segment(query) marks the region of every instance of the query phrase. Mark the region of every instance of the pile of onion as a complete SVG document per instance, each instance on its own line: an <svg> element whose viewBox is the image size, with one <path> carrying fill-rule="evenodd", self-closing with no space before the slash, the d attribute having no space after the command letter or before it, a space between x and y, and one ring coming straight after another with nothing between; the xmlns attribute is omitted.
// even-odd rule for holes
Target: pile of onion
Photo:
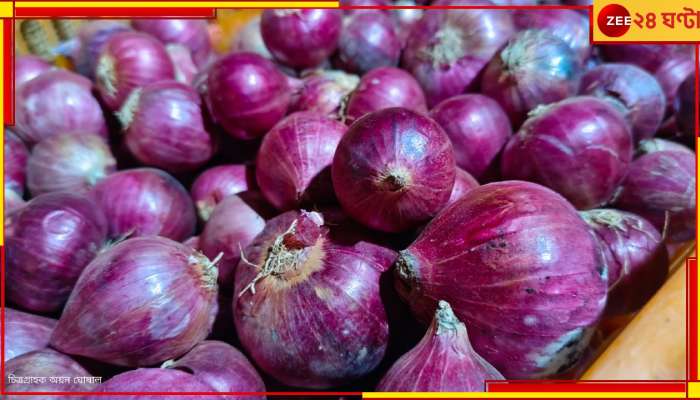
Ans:
<svg viewBox="0 0 700 400"><path fill-rule="evenodd" d="M215 206L228 196L256 188L254 169L251 165L239 165L231 164L229 165L221 165L210 168L201 173L192 184L190 191L191 195L199 216L201 220L206 222L209 218Z"/></svg>
<svg viewBox="0 0 700 400"><path fill-rule="evenodd" d="M5 308L5 328L6 329L4 362L29 352L46 348L48 345L51 334L57 322L56 320L49 318L31 314L9 308Z"/></svg>
<svg viewBox="0 0 700 400"><path fill-rule="evenodd" d="M346 17L338 43L338 48L334 62L346 71L362 74L379 67L394 66L398 65L402 47L400 40L396 33L392 19L385 13L378 10L356 13Z"/></svg>
<svg viewBox="0 0 700 400"><path fill-rule="evenodd" d="M20 196L24 193L24 189L26 178L26 172L29 155L27 148L23 142L9 129L5 128L4 133L4 187L12 190Z"/></svg>
<svg viewBox="0 0 700 400"><path fill-rule="evenodd" d="M565 9L533 10L534 9L518 9L513 12L513 17L515 25L518 29L542 29L548 31L568 44L571 49L576 53L580 61L583 62L587 60L591 53L591 45L589 41L589 24L588 17L581 14L573 10Z"/></svg>
<svg viewBox="0 0 700 400"><path fill-rule="evenodd" d="M94 20L83 23L79 26L77 40L77 44L71 55L76 70L82 75L91 79L95 79L95 70L96 64L103 47L110 38L114 35L121 32L130 31L131 29L128 25L118 21L104 20Z"/></svg>
<svg viewBox="0 0 700 400"><path fill-rule="evenodd" d="M310 111L340 119L343 115L348 97L357 87L360 81L358 76L350 74L337 70L319 70L311 73L305 76L302 81L302 85L294 96L294 100L289 111Z"/></svg>
<svg viewBox="0 0 700 400"><path fill-rule="evenodd" d="M4 369L8 376L5 388L8 392L93 392L98 384L86 379L92 376L84 367L70 357L53 350L47 348L24 354L8 361ZM55 400L66 399L65 395L41 395L41 400ZM44 378L42 381L22 382L20 378L26 379L31 377ZM17 396L17 398L37 398L37 396ZM67 380L54 380L50 378L63 378L67 376ZM14 377L15 382L8 377Z"/></svg>
<svg viewBox="0 0 700 400"><path fill-rule="evenodd" d="M150 34L166 45L174 44L184 46L191 52L192 58L197 66L203 66L210 61L213 56L213 51L207 27L208 21L201 19L135 19L131 22L134 29Z"/></svg>

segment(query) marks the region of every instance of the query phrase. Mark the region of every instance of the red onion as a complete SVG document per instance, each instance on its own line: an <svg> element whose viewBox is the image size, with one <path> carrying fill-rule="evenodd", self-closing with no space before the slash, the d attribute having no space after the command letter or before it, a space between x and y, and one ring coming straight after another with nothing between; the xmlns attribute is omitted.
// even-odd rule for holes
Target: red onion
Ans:
<svg viewBox="0 0 700 400"><path fill-rule="evenodd" d="M215 206L228 196L248 190L256 187L254 171L251 165L219 165L206 170L196 178L192 185L190 192L201 220L206 221L208 220Z"/></svg>
<svg viewBox="0 0 700 400"><path fill-rule="evenodd" d="M617 105L621 105L632 130L635 141L653 137L661 124L666 106L665 95L657 80L650 74L644 70L632 64L624 64L608 63L595 67L582 76L579 93L587 95L591 95L610 100Z"/></svg>
<svg viewBox="0 0 700 400"><path fill-rule="evenodd" d="M5 179L4 186L13 190L19 195L23 195L26 176L26 172L29 153L24 143L9 129L5 128L4 133L4 175Z"/></svg>
<svg viewBox="0 0 700 400"><path fill-rule="evenodd" d="M590 328L597 322L605 306L607 284L604 267L597 253L597 245L587 226L568 202L555 192L536 184L518 181L505 181L480 186L442 212L430 222L412 245L402 252L397 262L397 289L420 319L428 321L439 299L454 305L455 314L470 328L470 336L474 349L509 379L532 379L562 372L575 363L588 342Z"/></svg>
<svg viewBox="0 0 700 400"><path fill-rule="evenodd" d="M193 236L183 241L182 243L187 246L194 250L199 250L200 246L200 240L199 236Z"/></svg>
<svg viewBox="0 0 700 400"><path fill-rule="evenodd" d="M97 61L104 46L111 37L118 33L132 30L129 26L123 22L110 20L93 20L81 24L78 29L77 45L71 57L77 71L82 75L91 79L95 79L95 70Z"/></svg>
<svg viewBox="0 0 700 400"><path fill-rule="evenodd" d="M15 58L15 79L14 83L16 88L29 81L46 71L50 70L54 67L44 60L36 56L30 55L23 55Z"/></svg>
<svg viewBox="0 0 700 400"><path fill-rule="evenodd" d="M194 89L184 84L173 81L161 81L133 90L117 115L125 132L125 143L130 152L142 163L160 168L173 173L193 170L205 164L212 156L214 152L213 137L205 130L200 97Z"/></svg>
<svg viewBox="0 0 700 400"><path fill-rule="evenodd" d="M394 67L382 67L370 71L362 77L356 90L352 92L349 98L346 111L346 116L348 123L352 123L361 117L369 113L392 107L401 107L423 113L427 111L425 97L417 81L405 71Z"/></svg>
<svg viewBox="0 0 700 400"><path fill-rule="evenodd" d="M377 392L481 392L486 391L486 380L503 380L503 376L474 350L470 342L466 327L455 315L449 304L440 300L433 320L424 337L415 347L396 361L377 386Z"/></svg>
<svg viewBox="0 0 700 400"><path fill-rule="evenodd" d="M683 81L691 75L694 80L695 66L695 61L692 54L676 53L664 61L661 65L655 72L655 76L664 92L666 96L667 112L672 113L672 107L676 97L679 88Z"/></svg>
<svg viewBox="0 0 700 400"><path fill-rule="evenodd" d="M514 23L518 29L543 29L548 31L568 44L571 49L575 52L581 62L587 60L591 53L591 45L589 41L589 24L588 17L581 14L573 10L563 9L540 10L524 9L514 10Z"/></svg>
<svg viewBox="0 0 700 400"><path fill-rule="evenodd" d="M295 99L291 106L290 111L310 111L336 118L342 118L347 99L351 92L355 90L361 80L358 76L335 70L319 70L303 78L303 85L295 95Z"/></svg>
<svg viewBox="0 0 700 400"><path fill-rule="evenodd" d="M566 43L546 30L525 30L513 37L509 42L493 59L485 69L481 83L483 93L495 99L503 108L509 116L514 126L518 126L524 121L528 112L537 106L562 100L576 93L581 65L574 52Z"/></svg>
<svg viewBox="0 0 700 400"><path fill-rule="evenodd" d="M114 111L119 109L133 90L142 86L164 80L170 80L175 78L175 70L164 45L148 34L127 31L114 34L104 45L95 66L96 87L108 108Z"/></svg>
<svg viewBox="0 0 700 400"><path fill-rule="evenodd" d="M98 134L106 138L107 128L102 110L98 102L91 93L92 84L89 80L79 75L60 69L47 71L17 88L15 100L15 126L13 130L27 145L31 146L43 139L50 136L63 133Z"/></svg>
<svg viewBox="0 0 700 400"><path fill-rule="evenodd" d="M445 99L462 93L474 87L480 72L497 51L511 36L515 31L510 12L503 10L475 9L450 9L448 10L426 10L423 17L412 29L410 38L404 51L402 61L408 71L414 75L423 88L430 108ZM489 0L438 0L432 5L493 5Z"/></svg>
<svg viewBox="0 0 700 400"><path fill-rule="evenodd" d="M552 188L572 202L575 207L582 209L598 207L606 203L627 173L633 152L632 136L622 115L611 105L605 101L590 96L580 96L539 108L523 125L518 133L513 136L504 149L501 161L501 172L505 177L532 181Z"/></svg>
<svg viewBox="0 0 700 400"><path fill-rule="evenodd" d="M239 32L233 40L231 46L231 51L236 52L249 52L256 53L268 59L272 59L272 55L266 47L261 34L260 22L261 18L260 16L256 16L249 21Z"/></svg>
<svg viewBox="0 0 700 400"><path fill-rule="evenodd" d="M698 134L696 132L696 114L698 111L698 107L696 103L695 82L695 78L691 73L683 82L678 89L674 105L676 119L681 130L688 139L692 138L693 142Z"/></svg>
<svg viewBox="0 0 700 400"><path fill-rule="evenodd" d="M347 129L344 124L320 114L309 112L297 112L280 121L263 139L256 161L256 179L262 193L271 204L281 210L295 209L302 205L317 205L332 201L334 197L330 174L330 168L337 146Z"/></svg>
<svg viewBox="0 0 700 400"><path fill-rule="evenodd" d="M642 154L646 154L659 151L678 151L685 152L689 154L694 155L693 151L681 144L668 140L658 138L649 139L643 140L638 144L637 153Z"/></svg>
<svg viewBox="0 0 700 400"><path fill-rule="evenodd" d="M341 31L342 23L340 10L326 9L278 9L263 11L261 19L261 33L266 46L275 59L284 64L296 68L310 68L318 66L336 49Z"/></svg>
<svg viewBox="0 0 700 400"><path fill-rule="evenodd" d="M478 181L474 178L467 172L461 168L457 168L456 171L455 182L449 199L446 205L450 205L466 195L470 191L475 188L479 186Z"/></svg>
<svg viewBox="0 0 700 400"><path fill-rule="evenodd" d="M508 117L498 103L491 98L478 94L468 94L453 97L443 101L431 110L430 115L445 131L453 144L457 165L477 177L482 177L490 169L496 158L512 133L512 129Z"/></svg>
<svg viewBox="0 0 700 400"><path fill-rule="evenodd" d="M5 308L5 326L6 338L4 358L5 363L9 360L30 352L43 349L48 346L50 336L57 322L56 320L23 312L9 308Z"/></svg>
<svg viewBox="0 0 700 400"><path fill-rule="evenodd" d="M162 237L151 236L126 240L100 253L85 269L72 292L51 338L51 346L65 353L83 356L112 364L135 367L155 364L182 355L207 336L217 311L216 259L213 263L203 255L184 245Z"/></svg>
<svg viewBox="0 0 700 400"><path fill-rule="evenodd" d="M59 310L68 297L83 268L93 259L106 239L107 229L105 216L93 202L82 196L64 192L43 194L34 198L25 206L7 216L5 223L7 267L7 295L9 300L25 309L37 312L49 312Z"/></svg>
<svg viewBox="0 0 700 400"><path fill-rule="evenodd" d="M424 12L422 9L412 8L405 8L401 9L395 9L390 12L392 12L391 16L394 20L397 35L403 48L406 44L414 27L422 17ZM413 0L397 0L394 4L397 6L417 6L416 2Z"/></svg>
<svg viewBox="0 0 700 400"><path fill-rule="evenodd" d="M101 181L94 187L92 192L97 202L105 212L109 226L109 232L112 237L129 236L142 236L157 235L177 240L182 240L193 235L196 223L196 216L194 207L188 193L178 181L168 174L160 170L149 168L138 168L116 172Z"/></svg>
<svg viewBox="0 0 700 400"><path fill-rule="evenodd" d="M365 242L342 244L334 242L328 235L320 213L291 211L269 221L264 230L244 251L245 256L236 270L235 282L234 319L237 331L244 348L262 370L284 384L310 388L325 388L347 383L366 375L378 365L384 355L388 339L388 322L380 296L379 279L381 274L388 269L395 256L393 251Z"/></svg>
<svg viewBox="0 0 700 400"><path fill-rule="evenodd" d="M456 170L453 150L449 138L435 121L416 112L400 108L389 108L369 114L352 125L339 144L333 160L332 169L333 186L339 201L346 213L359 222L371 228L387 232L397 232L413 228L435 216L447 203L454 185Z"/></svg>
<svg viewBox="0 0 700 400"><path fill-rule="evenodd" d="M175 70L175 80L177 81L191 86L194 79L198 71L198 70L192 59L192 56L189 50L185 46L177 44L169 44L165 47L167 51Z"/></svg>
<svg viewBox="0 0 700 400"><path fill-rule="evenodd" d="M400 40L395 31L393 22L389 16L378 10L371 12L357 13L347 17L344 21L338 44L335 62L345 70L352 72L363 74L375 68L389 66L396 66L399 60L402 47Z"/></svg>
<svg viewBox="0 0 700 400"><path fill-rule="evenodd" d="M631 63L637 65L651 73L653 73L667 60L671 58L678 53L692 54L692 46L672 46L661 44L617 44L613 45L600 45L599 47L605 59L610 62Z"/></svg>
<svg viewBox="0 0 700 400"><path fill-rule="evenodd" d="M97 384L90 381L91 374L81 366L78 362L67 356L50 349L42 349L25 354L8 361L5 367L7 378L5 389L9 392L88 392L94 390ZM65 399L66 395L40 395L41 400L58 400ZM34 399L39 396L10 396L6 398L27 398ZM28 380L33 377L38 379L28 382L22 382L23 378ZM66 380L54 381L50 378L67 378Z"/></svg>
<svg viewBox="0 0 700 400"><path fill-rule="evenodd" d="M610 209L596 209L582 212L581 215L591 228L601 246L601 252L608 268L608 300L606 312L611 315L630 313L641 308L663 284L668 272L669 256L660 234L650 222L632 213Z"/></svg>
<svg viewBox="0 0 700 400"><path fill-rule="evenodd" d="M116 170L116 161L110 151L109 147L102 137L92 135L65 134L49 137L34 146L27 167L27 182L30 193L34 196L39 194L57 191L69 191L75 193L86 192L101 180Z"/></svg>
<svg viewBox="0 0 700 400"><path fill-rule="evenodd" d="M291 91L286 77L275 66L272 62L254 53L232 53L216 61L209 70L207 78L207 92L213 116L216 121L222 125L228 134L237 139L250 139L261 136L265 133L284 116L290 103Z"/></svg>
<svg viewBox="0 0 700 400"><path fill-rule="evenodd" d="M97 387L95 391L104 393L121 392L204 392L214 392L213 388L193 375L182 371L164 368L142 368L118 374ZM224 396L208 395L171 396L155 395L135 395L131 396L117 395L95 395L85 396L84 400L122 400L126 399L139 400L161 400L165 398L184 398L196 400L224 400Z"/></svg>
<svg viewBox="0 0 700 400"><path fill-rule="evenodd" d="M197 66L202 66L210 61L213 52L207 27L208 21L201 19L135 19L131 22L134 29L150 34L165 44L178 44L183 45L191 51L193 60Z"/></svg>
<svg viewBox="0 0 700 400"><path fill-rule="evenodd" d="M12 212L22 207L27 204L20 195L14 190L5 186L4 191L4 207L5 216Z"/></svg>
<svg viewBox="0 0 700 400"><path fill-rule="evenodd" d="M657 151L642 156L633 161L613 203L617 208L635 213L647 219L660 231L664 233L665 240L672 243L690 240L695 236L696 212L696 159L694 153L687 151Z"/></svg>

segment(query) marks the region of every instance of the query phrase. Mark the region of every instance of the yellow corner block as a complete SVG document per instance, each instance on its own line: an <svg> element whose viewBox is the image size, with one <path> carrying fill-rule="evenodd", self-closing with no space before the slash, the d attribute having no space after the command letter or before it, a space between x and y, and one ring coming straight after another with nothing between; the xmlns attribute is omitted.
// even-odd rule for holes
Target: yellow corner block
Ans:
<svg viewBox="0 0 700 400"><path fill-rule="evenodd" d="M1 2L0 3L0 18L10 18L14 16L13 2L7 1L3 1Z"/></svg>
<svg viewBox="0 0 700 400"><path fill-rule="evenodd" d="M700 398L700 382L688 382L687 386L688 394L688 398Z"/></svg>

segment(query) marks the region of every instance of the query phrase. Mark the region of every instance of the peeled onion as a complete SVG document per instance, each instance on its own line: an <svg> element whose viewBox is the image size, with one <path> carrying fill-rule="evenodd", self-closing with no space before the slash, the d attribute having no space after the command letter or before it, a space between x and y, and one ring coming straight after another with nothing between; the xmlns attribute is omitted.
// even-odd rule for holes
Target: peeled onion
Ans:
<svg viewBox="0 0 700 400"><path fill-rule="evenodd" d="M516 9L513 15L515 25L519 29L542 29L548 31L568 44L571 49L575 52L581 62L587 60L591 53L591 45L589 41L589 22L588 17L579 13L574 10L564 9L534 10L532 9Z"/></svg>
<svg viewBox="0 0 700 400"><path fill-rule="evenodd" d="M72 54L71 57L77 71L82 75L91 79L95 79L95 72L96 64L103 47L111 37L120 32L130 31L131 29L128 25L120 21L106 20L92 20L81 24L78 28L77 45Z"/></svg>
<svg viewBox="0 0 700 400"><path fill-rule="evenodd" d="M363 74L375 68L397 65L401 54L401 42L395 31L394 24L390 17L378 9L371 12L356 13L347 17L344 21L338 44L338 49L335 61L342 68L348 71Z"/></svg>
<svg viewBox="0 0 700 400"><path fill-rule="evenodd" d="M206 170L196 178L191 187L191 195L197 209L199 217L203 221L207 221L216 205L230 195L240 193L256 187L254 171L251 165L221 165L210 168Z"/></svg>
<svg viewBox="0 0 700 400"><path fill-rule="evenodd" d="M189 49L197 66L202 66L209 62L211 58L213 50L211 44L207 27L209 23L203 19L134 19L131 23L136 30L150 34L165 44L177 44L182 45Z"/></svg>
<svg viewBox="0 0 700 400"><path fill-rule="evenodd" d="M52 65L39 57L31 55L24 55L15 57L14 74L14 84L16 89L26 82L29 81L44 72L53 69Z"/></svg>
<svg viewBox="0 0 700 400"><path fill-rule="evenodd" d="M5 364L9 360L30 352L43 349L48 346L51 334L57 322L56 320L49 318L31 314L10 308L5 308L5 349L4 358Z"/></svg>
<svg viewBox="0 0 700 400"><path fill-rule="evenodd" d="M358 76L350 74L337 70L320 70L312 73L304 77L302 85L295 94L295 98L291 106L290 111L310 111L335 118L342 118L348 97L357 87L360 81Z"/></svg>
<svg viewBox="0 0 700 400"><path fill-rule="evenodd" d="M7 376L5 390L9 392L89 392L94 390L97 384L85 379L93 376L77 362L68 356L47 348L27 353L8 361L4 369ZM56 400L65 399L66 395L40 395L41 400ZM13 382L11 378L20 379L28 379L34 377L43 379L39 382L26 383L20 382ZM66 382L60 381L52 383L51 378L64 378L68 378ZM37 398L37 396L16 396L16 398ZM7 399L15 397L11 396Z"/></svg>
<svg viewBox="0 0 700 400"><path fill-rule="evenodd" d="M479 186L478 181L474 178L469 173L462 169L458 167L456 170L455 182L449 199L447 205L449 205L455 202L466 195L470 191L475 188Z"/></svg>
<svg viewBox="0 0 700 400"><path fill-rule="evenodd" d="M165 368L140 368L135 370L124 372L113 377L104 382L96 388L95 392L109 393L114 392L188 392L211 393L216 392L213 388L196 377L186 372ZM168 397L160 395L105 395L87 395L84 400L121 400L125 399L140 400L159 400ZM224 396L210 395L192 395L190 396L183 396L191 399L212 400L225 400Z"/></svg>
<svg viewBox="0 0 700 400"><path fill-rule="evenodd" d="M26 172L29 153L24 143L9 129L5 128L4 133L4 186L14 191L19 195L23 195L26 178Z"/></svg>

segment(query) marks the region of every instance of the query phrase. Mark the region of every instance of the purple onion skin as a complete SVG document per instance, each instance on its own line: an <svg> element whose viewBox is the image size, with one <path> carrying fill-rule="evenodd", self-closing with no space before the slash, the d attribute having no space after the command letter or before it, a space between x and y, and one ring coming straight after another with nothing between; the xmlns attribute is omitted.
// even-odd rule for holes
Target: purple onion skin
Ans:
<svg viewBox="0 0 700 400"><path fill-rule="evenodd" d="M198 68L194 63L190 50L184 46L179 44L167 44L166 49L175 69L175 80L191 87L194 79L198 72Z"/></svg>
<svg viewBox="0 0 700 400"><path fill-rule="evenodd" d="M595 209L581 212L582 219L587 222L601 246L601 252L608 268L608 300L605 314L612 315L628 314L641 308L663 284L668 273L669 256L659 231L648 221L632 213L610 209Z"/></svg>
<svg viewBox="0 0 700 400"><path fill-rule="evenodd" d="M4 178L5 176L4 186L14 191L20 196L24 193L24 189L26 178L26 172L29 155L29 151L23 142L9 129L5 128L4 133Z"/></svg>
<svg viewBox="0 0 700 400"><path fill-rule="evenodd" d="M657 138L649 139L641 141L638 145L636 153L639 155L647 154L659 151L678 151L687 153L694 156L694 152L687 147L681 144L668 140Z"/></svg>
<svg viewBox="0 0 700 400"><path fill-rule="evenodd" d="M95 390L97 383L78 383L72 378L91 377L90 373L77 362L68 356L47 348L27 353L8 361L5 367L5 371L8 376L12 375L17 378L22 377L46 377L46 383L10 383L9 378L5 387L7 392L89 392ZM7 399L32 399L53 400L65 399L66 395L42 395L40 396L8 396ZM49 377L70 377L70 383L50 383Z"/></svg>
<svg viewBox="0 0 700 400"><path fill-rule="evenodd" d="M458 167L456 170L455 182L449 199L447 205L449 205L455 202L466 195L470 191L479 186L479 183L474 177L464 170Z"/></svg>
<svg viewBox="0 0 700 400"><path fill-rule="evenodd" d="M201 220L206 222L209 218L215 206L228 196L249 190L257 188L255 181L255 173L252 165L221 165L210 168L206 170L195 179L190 190L191 195Z"/></svg>
<svg viewBox="0 0 700 400"><path fill-rule="evenodd" d="M272 62L257 54L251 53L232 53L218 60L211 66L207 78L207 90L211 112L215 120L222 125L229 135L237 139L249 140L263 135L285 115L291 100L291 89L284 74L278 70Z"/></svg>
<svg viewBox="0 0 700 400"><path fill-rule="evenodd" d="M695 190L696 180L696 159L694 153L687 151L657 151L642 156L633 161L613 203L616 208L635 213L650 221L659 231L664 232L665 241L675 243L691 240L695 235L696 213L696 194ZM668 215L668 229L664 229Z"/></svg>
<svg viewBox="0 0 700 400"><path fill-rule="evenodd" d="M5 186L4 191L4 208L5 216L12 212L23 207L26 203L22 197L14 190Z"/></svg>
<svg viewBox="0 0 700 400"><path fill-rule="evenodd" d="M194 250L200 251L200 237L198 236L191 236L191 237L183 241L182 243L187 246Z"/></svg>
<svg viewBox="0 0 700 400"><path fill-rule="evenodd" d="M51 334L57 322L56 320L49 318L31 314L9 308L5 308L5 332L6 330L4 362L32 351L44 349L48 346Z"/></svg>
<svg viewBox="0 0 700 400"><path fill-rule="evenodd" d="M527 113L539 105L552 103L576 94L582 67L573 50L563 41L546 30L527 30L519 33L497 54L485 69L481 83L482 92L496 100L508 114L514 126L519 126L527 117Z"/></svg>
<svg viewBox="0 0 700 400"><path fill-rule="evenodd" d="M263 139L256 161L256 179L262 193L271 204L280 210L296 209L301 205L318 205L332 202L334 198L330 174L330 168L337 146L347 129L345 125L335 120L313 112L297 112L286 117L275 126Z"/></svg>
<svg viewBox="0 0 700 400"><path fill-rule="evenodd" d="M196 213L188 193L177 180L165 172L151 168L138 168L116 172L101 181L93 188L91 193L104 211L108 221L110 235L115 238L126 235L130 237L141 236L157 235L177 240L183 240L193 234L196 226Z"/></svg>
<svg viewBox="0 0 700 400"><path fill-rule="evenodd" d="M98 252L106 239L107 227L104 215L94 203L85 197L69 193L49 193L34 198L28 204L7 216L5 224L7 267L7 296L10 301L25 309L41 313L57 311L67 299L74 285L82 271Z"/></svg>
<svg viewBox="0 0 700 400"><path fill-rule="evenodd" d="M110 38L116 34L122 32L131 31L130 27L122 22L109 20L94 20L86 22L79 27L78 36L78 44L71 57L77 71L82 75L94 81L96 64L103 47Z"/></svg>
<svg viewBox="0 0 700 400"><path fill-rule="evenodd" d="M150 34L165 44L177 44L185 46L191 51L194 62L198 66L202 66L207 63L211 59L213 51L211 44L207 27L208 21L201 19L134 19L131 23L136 30Z"/></svg>
<svg viewBox="0 0 700 400"><path fill-rule="evenodd" d="M335 118L343 118L342 109L347 98L357 87L360 81L358 76L335 70L321 70L313 73L303 78L302 86L295 92L294 99L289 111L310 111Z"/></svg>
<svg viewBox="0 0 700 400"><path fill-rule="evenodd" d="M693 75L689 75L680 86L677 92L674 109L675 109L675 116L680 129L687 139L694 141L697 134L695 130L695 119L698 108L695 99L695 79Z"/></svg>
<svg viewBox="0 0 700 400"><path fill-rule="evenodd" d="M514 11L513 17L516 27L521 30L528 29L543 29L548 31L568 44L571 49L577 54L579 60L582 62L588 59L591 54L591 45L589 41L589 24L588 17L574 10L564 9L540 10L531 10L520 9Z"/></svg>
<svg viewBox="0 0 700 400"><path fill-rule="evenodd" d="M87 135L68 134L49 137L34 146L27 167L27 182L30 193L34 196L45 193L60 191L67 191L75 193L83 193L88 191L101 180L116 170L116 161L104 139L95 135Z"/></svg>
<svg viewBox="0 0 700 400"><path fill-rule="evenodd" d="M346 120L350 124L367 114L387 108L396 107L401 107L422 113L427 112L427 107L425 97L419 84L410 74L403 70L392 67L380 67L369 72L362 77L358 86L350 95L347 106L346 115Z"/></svg>
<svg viewBox="0 0 700 400"><path fill-rule="evenodd" d="M456 168L453 149L448 137L435 121L416 112L401 108L388 108L365 116L352 125L339 144L332 163L332 179L336 195L344 211L354 219L367 227L386 232L398 232L413 228L435 216L447 204L455 180Z"/></svg>
<svg viewBox="0 0 700 400"><path fill-rule="evenodd" d="M529 379L549 376L564 371L579 358L589 339L588 329L597 322L605 306L607 283L604 266L597 252L597 245L587 226L568 202L558 194L540 185L519 181L504 181L481 186L444 210L429 223L412 245L402 252L397 262L397 289L419 319L428 321L438 300L444 300L455 306L455 314L469 327L473 348L509 379Z"/></svg>
<svg viewBox="0 0 700 400"><path fill-rule="evenodd" d="M586 72L581 79L579 94L596 96L604 99L608 99L617 105L622 105L636 142L654 136L662 123L666 107L666 99L663 91L655 77L642 69L632 64L607 63L596 67Z"/></svg>
<svg viewBox="0 0 700 400"><path fill-rule="evenodd" d="M489 97L478 94L469 94L456 96L441 102L430 111L430 117L440 124L447 134L453 144L457 165L476 177L482 177L493 164L501 150L512 134L512 129L508 117L498 103Z"/></svg>
<svg viewBox="0 0 700 400"><path fill-rule="evenodd" d="M692 54L692 46L673 46L658 44L626 44L622 45L600 45L599 47L606 61L610 62L627 63L631 63L637 65L651 73L654 73L667 60L671 58L677 53L683 53Z"/></svg>
<svg viewBox="0 0 700 400"><path fill-rule="evenodd" d="M595 208L607 203L627 173L633 154L632 135L621 113L606 101L587 96L572 98L547 106L527 120L505 147L501 160L501 172L505 178L531 181L550 187L565 197L580 209Z"/></svg>
<svg viewBox="0 0 700 400"><path fill-rule="evenodd" d="M277 10L266 10L262 13L261 22L261 32L265 45L276 60L288 66L299 69L317 67L334 52L337 46L342 27L342 14L340 10L326 9L309 9L287 10L279 9Z"/></svg>
<svg viewBox="0 0 700 400"><path fill-rule="evenodd" d="M51 346L65 353L83 356L116 365L133 367L152 365L182 355L208 335L217 311L216 267L203 255L180 243L161 237L148 237L128 239L99 254L85 269L69 298L51 338Z"/></svg>
<svg viewBox="0 0 700 400"><path fill-rule="evenodd" d="M504 380L503 376L474 350L470 342L466 327L456 316L447 302L440 301L434 318L425 335L415 347L396 361L377 386L376 390L380 392L481 392L486 391L486 380Z"/></svg>
<svg viewBox="0 0 700 400"><path fill-rule="evenodd" d="M256 16L249 21L236 36L233 40L231 47L231 52L251 52L256 53L268 59L273 59L272 55L267 48L264 43L260 29L260 22L261 18L260 16Z"/></svg>
<svg viewBox="0 0 700 400"><path fill-rule="evenodd" d="M397 36L398 36L403 49L406 45L409 38L414 27L422 17L424 12L422 9L410 8L405 9L398 9L392 10L390 15L394 21ZM411 6L416 6L417 2L413 0L397 0L394 5Z"/></svg>
<svg viewBox="0 0 700 400"><path fill-rule="evenodd" d="M31 55L16 56L14 68L15 78L14 84L17 89L20 86L38 76L44 72L53 69L52 65L39 57Z"/></svg>
<svg viewBox="0 0 700 400"><path fill-rule="evenodd" d="M28 146L32 146L41 140L54 135L66 133L89 134L97 134L103 137L107 136L107 128L102 109L91 93L92 83L87 79L79 75L60 69L56 69L45 72L17 88L15 99L15 125L13 130Z"/></svg>
<svg viewBox="0 0 700 400"><path fill-rule="evenodd" d="M399 62L402 46L399 38L395 31L394 24L390 17L379 10L371 12L356 13L346 18L339 40L337 55L335 61L344 70L355 73L362 74L379 67L396 66Z"/></svg>
<svg viewBox="0 0 700 400"><path fill-rule="evenodd" d="M263 231L244 251L247 262L242 260L236 271L233 311L236 330L245 349L260 369L284 384L308 388L325 388L347 383L365 375L375 368L384 356L388 340L388 322L380 295L379 276L388 269L395 256L394 252L383 247L364 242L341 244L331 240L324 228L322 217L316 213L290 211L269 221ZM272 275L263 269L265 265L275 265L278 271Z"/></svg>
<svg viewBox="0 0 700 400"><path fill-rule="evenodd" d="M95 391L104 393L121 392L204 392L210 393L215 392L209 385L189 373L177 370L165 368L141 368L116 375L98 386ZM87 395L84 400L122 400L126 399L137 400L161 400L168 397L160 395L103 395ZM214 395L188 395L184 398L198 400L222 400L226 397Z"/></svg>
<svg viewBox="0 0 700 400"><path fill-rule="evenodd" d="M666 96L667 112L669 115L673 111L672 107L680 86L689 76L694 78L695 66L695 61L692 54L676 53L670 58L664 61L661 65L655 72L655 76L662 88Z"/></svg>

